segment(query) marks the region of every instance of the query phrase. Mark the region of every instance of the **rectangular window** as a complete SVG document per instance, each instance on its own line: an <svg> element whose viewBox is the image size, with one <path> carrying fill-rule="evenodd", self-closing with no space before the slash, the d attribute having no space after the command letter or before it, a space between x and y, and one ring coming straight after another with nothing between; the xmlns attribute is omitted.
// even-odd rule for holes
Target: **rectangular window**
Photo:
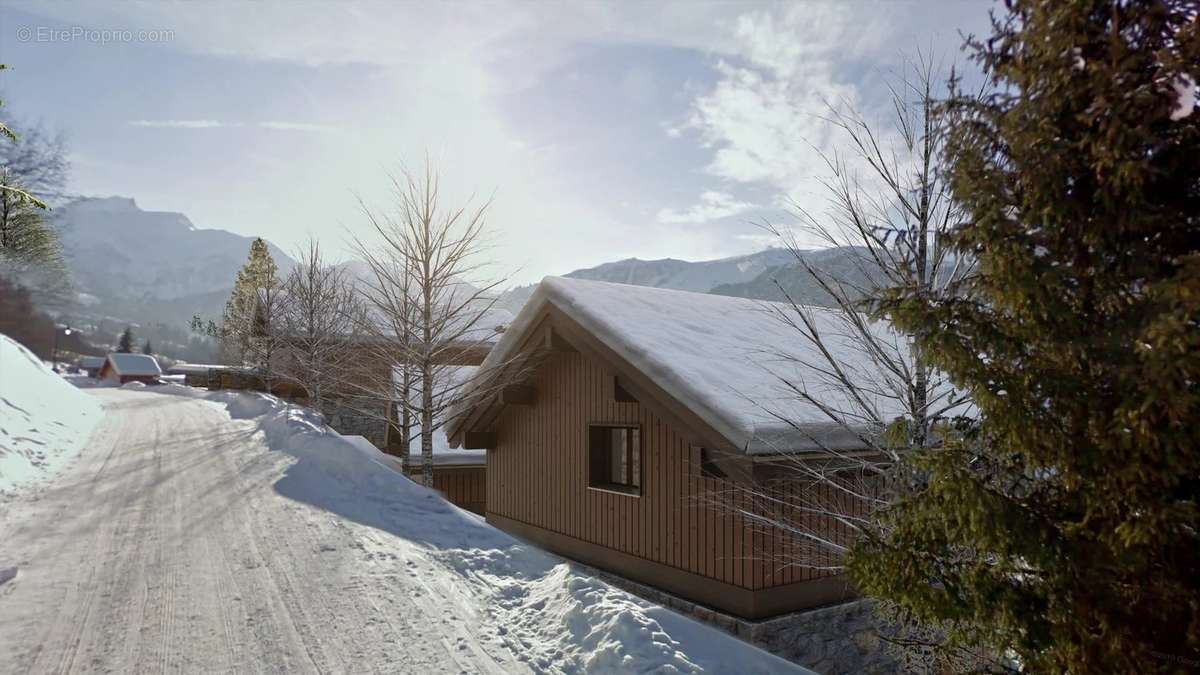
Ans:
<svg viewBox="0 0 1200 675"><path fill-rule="evenodd" d="M726 474L720 467L716 460L714 451L708 448L700 447L700 461L701 475L706 478L721 479L727 478Z"/></svg>
<svg viewBox="0 0 1200 675"><path fill-rule="evenodd" d="M631 426L593 425L590 429L589 447L590 463L590 471L589 482L591 486L635 494L640 494L641 470L640 428Z"/></svg>

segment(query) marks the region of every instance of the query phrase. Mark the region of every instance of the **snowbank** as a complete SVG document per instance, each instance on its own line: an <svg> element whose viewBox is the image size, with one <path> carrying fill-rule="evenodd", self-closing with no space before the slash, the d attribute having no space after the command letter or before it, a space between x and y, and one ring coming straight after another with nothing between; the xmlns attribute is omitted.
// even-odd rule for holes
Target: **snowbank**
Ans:
<svg viewBox="0 0 1200 675"><path fill-rule="evenodd" d="M45 479L58 471L77 454L100 418L100 406L96 399L81 391L53 372L27 349L5 335L0 334L0 495L9 494Z"/></svg>
<svg viewBox="0 0 1200 675"><path fill-rule="evenodd" d="M517 540L397 473L390 458L369 444L342 437L324 425L314 412L262 394L223 391L208 393L186 387L167 385L145 390L197 397L224 404L232 418L252 421L270 449L296 458L274 487L279 493L384 533L382 544L404 559L420 554L439 577L423 581L432 588L443 582L453 591L441 601L467 603L471 613L480 617L476 637L481 643L503 645L536 672L559 673L697 672L804 673L808 671L751 646L723 632L615 588L555 556Z"/></svg>

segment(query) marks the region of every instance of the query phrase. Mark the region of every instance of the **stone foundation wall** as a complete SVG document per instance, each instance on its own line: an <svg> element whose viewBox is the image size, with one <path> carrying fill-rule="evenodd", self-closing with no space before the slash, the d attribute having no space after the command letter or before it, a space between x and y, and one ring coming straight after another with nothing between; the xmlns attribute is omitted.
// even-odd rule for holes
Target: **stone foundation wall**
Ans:
<svg viewBox="0 0 1200 675"><path fill-rule="evenodd" d="M347 435L359 435L366 438L377 447L383 448L386 442L386 422L384 422L386 407L384 403L363 399L327 402L325 417L329 426L339 433Z"/></svg>
<svg viewBox="0 0 1200 675"><path fill-rule="evenodd" d="M900 664L889 651L887 644L880 640L872 601L859 600L828 607L790 614L760 622L738 621L738 636L782 657L805 666L824 675L839 675L855 673L895 673L901 670Z"/></svg>
<svg viewBox="0 0 1200 675"><path fill-rule="evenodd" d="M871 600L858 600L822 608L792 613L761 621L749 621L708 608L657 589L574 562L612 585L719 628L776 655L808 668L822 675L887 674L903 672L900 662L890 653L887 644L880 640L878 623Z"/></svg>

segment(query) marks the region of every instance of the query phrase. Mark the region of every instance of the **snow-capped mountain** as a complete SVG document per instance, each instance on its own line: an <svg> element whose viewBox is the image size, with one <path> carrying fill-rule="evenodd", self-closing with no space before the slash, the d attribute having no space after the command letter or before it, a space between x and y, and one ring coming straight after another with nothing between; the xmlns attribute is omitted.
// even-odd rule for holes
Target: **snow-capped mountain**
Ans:
<svg viewBox="0 0 1200 675"><path fill-rule="evenodd" d="M794 252L783 248L770 248L757 253L705 261L692 262L674 259L644 260L633 258L568 272L566 277L709 293L766 300L783 300L780 284L794 300L805 303L821 305L829 302L828 296L798 264ZM814 266L847 281L858 282L863 278L863 269L870 269L870 262L862 257L864 251L853 248L830 248L799 252ZM514 287L505 293L498 304L514 314L518 313L536 285Z"/></svg>
<svg viewBox="0 0 1200 675"><path fill-rule="evenodd" d="M708 261L692 262L668 258L659 260L643 260L632 258L571 272L566 277L702 292L707 292L719 285L746 282L754 279L768 269L795 261L790 251L779 248L770 248L757 253Z"/></svg>
<svg viewBox="0 0 1200 675"><path fill-rule="evenodd" d="M76 200L54 210L53 217L61 232L75 282L81 290L100 299L179 300L231 288L239 268L245 263L252 239L222 230L196 228L184 214L172 212L143 211L131 198L111 197ZM294 264L290 257L272 245L269 250L283 272Z"/></svg>

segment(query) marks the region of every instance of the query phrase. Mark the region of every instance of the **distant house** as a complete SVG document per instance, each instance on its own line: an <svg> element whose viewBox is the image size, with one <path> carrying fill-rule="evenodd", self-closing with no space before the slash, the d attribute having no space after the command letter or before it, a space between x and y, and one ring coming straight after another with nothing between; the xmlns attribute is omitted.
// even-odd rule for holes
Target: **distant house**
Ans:
<svg viewBox="0 0 1200 675"><path fill-rule="evenodd" d="M105 357L89 356L79 358L78 367L85 372L87 376L93 378L97 377L99 372L105 361Z"/></svg>
<svg viewBox="0 0 1200 675"><path fill-rule="evenodd" d="M730 487L795 474L780 471L787 462L828 460L824 447L847 451L863 447L857 435L832 423L817 409L800 405L781 393L779 382L767 369L775 357L763 349L799 349L797 337L764 303L738 298L548 276L481 366L485 369L508 362L521 364L522 380L497 388L497 395L477 397L454 416L447 432L451 447L486 448L486 519L492 524L558 553L738 616L753 619L839 602L854 596L847 582L830 571L784 563L803 543ZM848 534L829 521L829 540L847 542ZM810 484L793 488L830 491L826 485ZM815 309L817 321L833 321L832 315ZM830 405L843 404L831 391Z"/></svg>
<svg viewBox="0 0 1200 675"><path fill-rule="evenodd" d="M487 502L486 485L486 452L481 450L454 449L449 447L445 433L439 429L433 435L433 488L443 494L447 500L462 508L484 516ZM395 457L396 468L401 468L414 482L423 483L423 473L419 430L413 430L414 437L410 443L410 452L407 465L402 468L399 457ZM394 426L389 428L388 437L389 443L383 449L388 455L397 455L398 433Z"/></svg>
<svg viewBox="0 0 1200 675"><path fill-rule="evenodd" d="M217 365L182 363L176 363L166 370L167 375L183 375L185 384L189 386L208 387L214 375L218 375L223 371L228 370L229 366Z"/></svg>
<svg viewBox="0 0 1200 675"><path fill-rule="evenodd" d="M122 384L135 381L146 383L157 382L162 372L156 359L151 355L128 353L111 353L105 359L98 373L98 378Z"/></svg>
<svg viewBox="0 0 1200 675"><path fill-rule="evenodd" d="M440 428L434 432L432 440L433 462L433 487L440 492L451 502L462 508L484 515L486 505L486 452L481 449L454 449L449 447L445 431ZM446 379L443 383L447 390L455 391L469 384L479 374L477 365L444 365L437 371L437 377ZM408 460L404 472L417 483L423 482L420 429L416 426L409 431L411 438L407 439ZM387 425L385 440L381 448L387 454L399 457L404 454L405 442L399 421L400 416L393 406L388 413L391 423ZM396 381L398 400L400 395L399 373L393 373ZM463 356L471 354L464 351Z"/></svg>

